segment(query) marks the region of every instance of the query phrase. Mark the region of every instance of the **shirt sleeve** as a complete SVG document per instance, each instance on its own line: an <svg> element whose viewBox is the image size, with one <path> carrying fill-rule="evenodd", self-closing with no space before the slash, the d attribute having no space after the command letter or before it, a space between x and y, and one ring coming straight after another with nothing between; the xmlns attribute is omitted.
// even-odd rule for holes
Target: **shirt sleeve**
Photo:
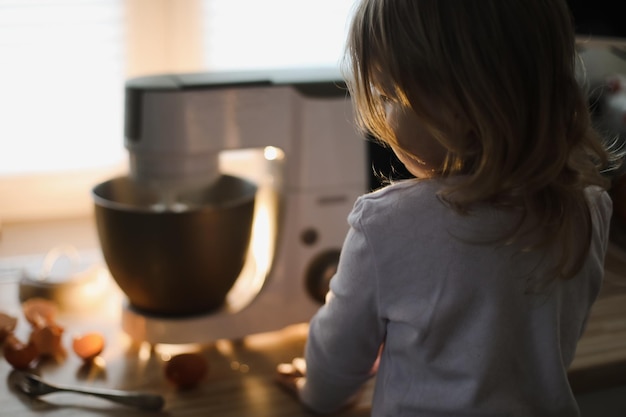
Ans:
<svg viewBox="0 0 626 417"><path fill-rule="evenodd" d="M320 413L327 413L335 411L345 405L358 393L360 388L372 375L372 369L385 335L385 323L379 316L378 293L378 282L375 255L369 244L366 231L362 225L363 208L364 202L359 199L348 219L351 226L343 246L336 275L331 280L330 285L331 295L312 319L305 351L307 374L306 382L300 393L301 401L311 409Z"/></svg>

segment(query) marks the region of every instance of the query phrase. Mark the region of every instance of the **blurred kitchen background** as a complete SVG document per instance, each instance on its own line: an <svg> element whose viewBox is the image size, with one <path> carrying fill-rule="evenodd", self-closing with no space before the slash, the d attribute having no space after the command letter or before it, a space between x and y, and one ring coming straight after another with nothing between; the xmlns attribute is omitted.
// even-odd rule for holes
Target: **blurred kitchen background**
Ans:
<svg viewBox="0 0 626 417"><path fill-rule="evenodd" d="M126 169L126 152L123 147L123 82L129 77L168 72L190 72L212 70L283 68L336 65L341 55L347 20L353 0L0 0L0 121L0 224L8 224L89 216L92 211L90 188L100 181Z"/></svg>

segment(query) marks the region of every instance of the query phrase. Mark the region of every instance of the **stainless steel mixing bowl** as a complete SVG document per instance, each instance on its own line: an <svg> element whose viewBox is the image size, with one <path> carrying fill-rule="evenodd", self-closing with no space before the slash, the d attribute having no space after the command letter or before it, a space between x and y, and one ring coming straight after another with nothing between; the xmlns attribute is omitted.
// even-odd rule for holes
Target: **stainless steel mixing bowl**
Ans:
<svg viewBox="0 0 626 417"><path fill-rule="evenodd" d="M140 186L127 177L115 178L97 185L92 190L98 236L105 261L113 278L127 297L131 307L146 315L167 316L187 316L208 313L222 306L226 296L236 280L243 266L248 249L252 226L256 186L250 182L233 176L223 176L212 186L182 195L176 200L189 206L182 211L154 209L161 206L161 195L145 187Z"/></svg>

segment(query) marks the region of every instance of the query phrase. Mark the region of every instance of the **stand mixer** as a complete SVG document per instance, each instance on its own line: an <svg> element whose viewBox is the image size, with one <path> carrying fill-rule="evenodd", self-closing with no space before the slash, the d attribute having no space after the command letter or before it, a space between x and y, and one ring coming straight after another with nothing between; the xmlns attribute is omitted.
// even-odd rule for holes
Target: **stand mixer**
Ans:
<svg viewBox="0 0 626 417"><path fill-rule="evenodd" d="M93 188L98 233L106 265L127 299L123 308L122 327L134 340L168 344L206 342L224 338L235 339L308 321L324 300L348 226L346 219L356 198L367 190L367 170L366 143L354 126L350 101L336 69L262 72L206 73L152 76L128 80L126 87L126 114L125 145L129 153L129 176L111 179Z"/></svg>

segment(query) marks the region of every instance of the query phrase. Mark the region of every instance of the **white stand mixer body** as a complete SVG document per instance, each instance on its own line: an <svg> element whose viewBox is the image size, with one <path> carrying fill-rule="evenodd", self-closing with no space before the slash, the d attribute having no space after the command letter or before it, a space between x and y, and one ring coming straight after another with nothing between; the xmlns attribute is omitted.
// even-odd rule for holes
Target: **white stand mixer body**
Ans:
<svg viewBox="0 0 626 417"><path fill-rule="evenodd" d="M179 89L141 89L139 125L127 129L126 145L131 157L131 174L162 179L178 184L210 181L221 173L218 155L223 150L274 147L284 152L283 175L269 178L281 199L276 242L266 242L276 246L272 267L261 289L246 306L236 311L223 310L203 316L182 319L145 317L129 309L125 309L122 320L124 329L133 339L155 343L189 343L238 338L251 334L280 329L288 325L308 321L321 305L319 297L311 293L310 286L327 285L327 275L334 267L348 227L346 219L357 197L366 192L368 174L366 143L355 126L352 108L346 90L336 86L341 80L334 74L308 74L286 73L292 80L247 79L239 84L212 74L187 75L189 84ZM187 160L178 172L172 169L155 172L156 161L168 161L165 168L173 166L179 156ZM131 139L133 129L141 134L140 140ZM233 175L255 175L238 172L224 172Z"/></svg>

